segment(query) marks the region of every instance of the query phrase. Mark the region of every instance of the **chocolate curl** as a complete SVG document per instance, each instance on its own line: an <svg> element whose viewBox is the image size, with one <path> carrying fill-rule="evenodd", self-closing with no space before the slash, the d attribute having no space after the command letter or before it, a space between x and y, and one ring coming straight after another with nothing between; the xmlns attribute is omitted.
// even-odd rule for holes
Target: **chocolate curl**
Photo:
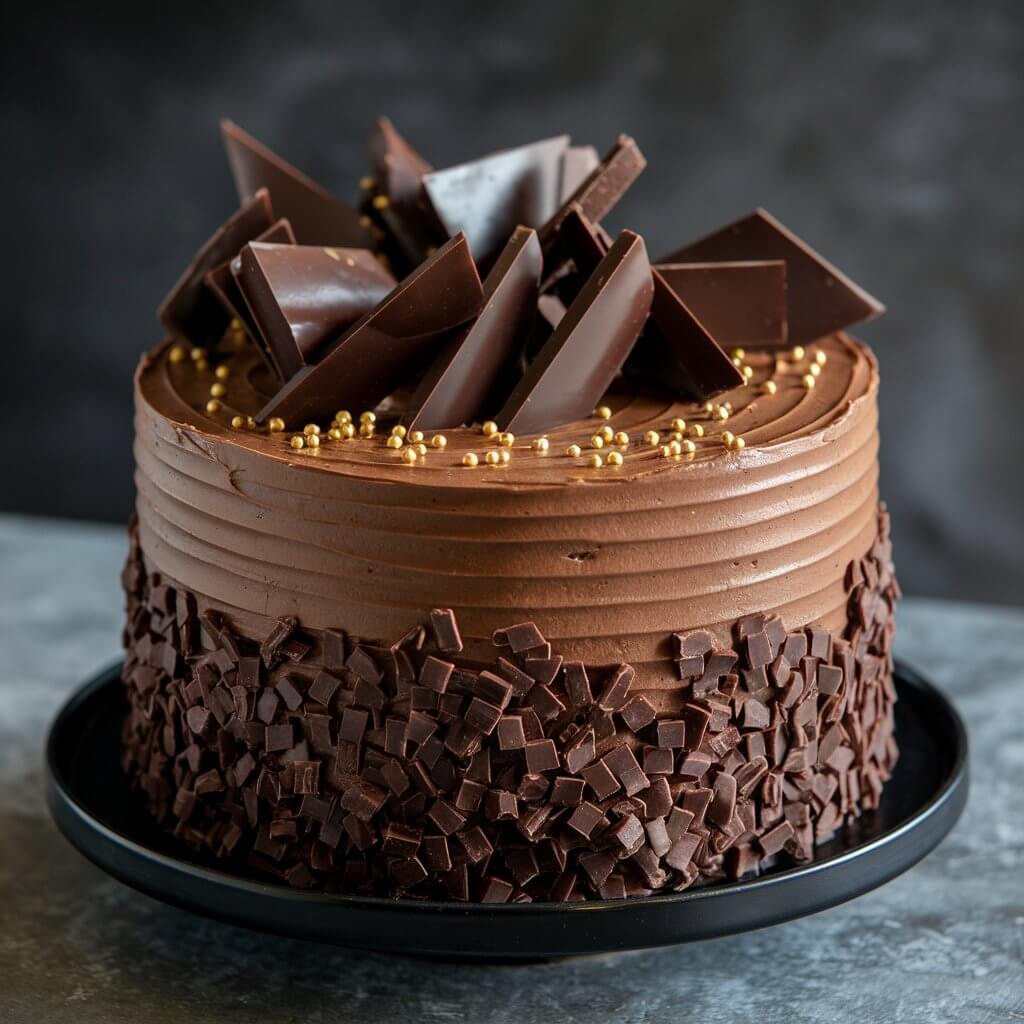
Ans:
<svg viewBox="0 0 1024 1024"><path fill-rule="evenodd" d="M515 388L496 419L500 429L522 434L534 433L590 415L621 366L640 333L650 311L654 288L643 238L630 231L623 231L586 283Z"/></svg>
<svg viewBox="0 0 1024 1024"><path fill-rule="evenodd" d="M787 266L788 312L788 342L805 344L876 316L885 311L883 305L848 278L763 209L758 209L754 213L686 246L664 259L664 263L676 263L784 260Z"/></svg>
<svg viewBox="0 0 1024 1024"><path fill-rule="evenodd" d="M490 266L518 224L535 227L544 223L556 211L561 193L563 158L569 146L569 137L563 135L490 155L474 161L427 174L423 181L429 200L441 223L449 234L464 230L480 265Z"/></svg>
<svg viewBox="0 0 1024 1024"><path fill-rule="evenodd" d="M270 198L266 189L259 189L245 198L240 208L204 243L158 309L158 317L172 332L197 344L213 343L222 335L230 318L204 283L206 274L234 257L242 246L268 229L274 220Z"/></svg>
<svg viewBox="0 0 1024 1024"><path fill-rule="evenodd" d="M482 287L465 234L459 233L396 287L387 298L344 333L315 365L303 367L270 401L256 418L261 422L274 415L293 423L329 417L339 406L373 407L441 347L451 332L475 317L484 301Z"/></svg>
<svg viewBox="0 0 1024 1024"><path fill-rule="evenodd" d="M295 245L280 245L254 242L245 246L232 265L232 273L252 318L258 325L261 337L282 379L287 380L313 359L321 346L380 303L396 285L395 279L369 250Z"/></svg>
<svg viewBox="0 0 1024 1024"><path fill-rule="evenodd" d="M269 190L278 214L289 219L299 242L303 244L364 248L372 248L372 239L360 222L360 214L229 120L222 120L221 126L222 135L233 177L240 197L246 200L262 187Z"/></svg>
<svg viewBox="0 0 1024 1024"><path fill-rule="evenodd" d="M405 417L409 429L427 430L452 427L476 421L488 411L488 401L503 378L509 377L519 348L536 315L542 256L536 231L519 226L484 282L484 306L479 316L467 330L453 340L433 363L417 389Z"/></svg>

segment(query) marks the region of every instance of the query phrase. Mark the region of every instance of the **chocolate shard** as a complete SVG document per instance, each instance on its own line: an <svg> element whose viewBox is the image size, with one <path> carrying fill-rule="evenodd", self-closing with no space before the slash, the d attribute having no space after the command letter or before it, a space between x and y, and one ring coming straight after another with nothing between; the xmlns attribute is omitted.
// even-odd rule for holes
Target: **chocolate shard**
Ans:
<svg viewBox="0 0 1024 1024"><path fill-rule="evenodd" d="M289 218L299 243L303 244L368 248L373 241L361 223L360 214L229 120L222 120L221 127L223 140L238 193L243 200L252 196L261 188L268 189L278 215Z"/></svg>
<svg viewBox="0 0 1024 1024"><path fill-rule="evenodd" d="M559 136L512 149L501 151L471 162L424 175L423 182L432 207L448 234L464 231L481 266L490 266L518 224L536 228L545 223L558 209L562 177L562 161L569 144L569 136Z"/></svg>
<svg viewBox="0 0 1024 1024"><path fill-rule="evenodd" d="M218 339L226 328L229 317L215 297L206 287L205 278L208 273L235 256L242 246L268 229L274 218L269 194L266 189L258 189L244 199L239 209L203 244L179 279L158 308L158 317L169 330L196 343L209 343Z"/></svg>
<svg viewBox="0 0 1024 1024"><path fill-rule="evenodd" d="M500 429L527 435L590 415L621 366L643 328L649 312L654 288L643 238L630 231L624 231L592 274L534 361L530 365L496 418Z"/></svg>
<svg viewBox="0 0 1024 1024"><path fill-rule="evenodd" d="M410 429L429 429L453 427L474 422L505 398L503 393L495 403L493 397L503 380L509 378L522 341L536 314L542 258L540 246L535 230L519 226L483 283L484 305L479 316L465 332L454 338L433 363L422 379L410 403L405 419Z"/></svg>
<svg viewBox="0 0 1024 1024"><path fill-rule="evenodd" d="M578 206L583 215L592 222L599 223L616 204L646 167L646 161L633 139L625 135L620 135L616 143L605 157L563 203L559 209L541 228L539 233L546 256L556 244L562 223L574 204Z"/></svg>
<svg viewBox="0 0 1024 1024"><path fill-rule="evenodd" d="M630 355L625 368L627 377L644 385L701 400L743 384L745 378L718 342L672 289L658 269L652 269L654 291L648 328Z"/></svg>
<svg viewBox="0 0 1024 1024"><path fill-rule="evenodd" d="M249 335L257 345L268 364L274 372L278 372L267 350L258 326L254 321L242 294L231 272L232 260L227 260L206 274L203 281L221 304L229 317L238 319L244 324ZM289 221L282 217L252 241L265 242L280 245L295 245L295 237Z"/></svg>
<svg viewBox="0 0 1024 1024"><path fill-rule="evenodd" d="M448 334L476 316L483 301L482 287L465 234L459 233L397 286L386 299L345 332L314 365L303 367L264 407L257 418L262 422L274 415L293 423L327 417L340 405L374 406L443 344Z"/></svg>
<svg viewBox="0 0 1024 1024"><path fill-rule="evenodd" d="M579 187L600 163L600 158L596 148L590 145L578 146L569 145L563 156L560 201L563 203L570 199Z"/></svg>
<svg viewBox="0 0 1024 1024"><path fill-rule="evenodd" d="M230 268L251 316L259 328L261 337L283 379L287 380L313 359L323 344L333 338L383 300L395 286L395 279L369 250L253 242L244 246Z"/></svg>
<svg viewBox="0 0 1024 1024"><path fill-rule="evenodd" d="M710 263L682 263L660 264L656 268L672 290L721 346L784 346L787 342L786 281L786 263L782 260L765 260Z"/></svg>
<svg viewBox="0 0 1024 1024"><path fill-rule="evenodd" d="M848 278L763 209L758 209L752 214L684 247L666 258L664 264L722 261L785 260L787 267L788 311L788 342L807 343L876 316L884 311L883 305Z"/></svg>

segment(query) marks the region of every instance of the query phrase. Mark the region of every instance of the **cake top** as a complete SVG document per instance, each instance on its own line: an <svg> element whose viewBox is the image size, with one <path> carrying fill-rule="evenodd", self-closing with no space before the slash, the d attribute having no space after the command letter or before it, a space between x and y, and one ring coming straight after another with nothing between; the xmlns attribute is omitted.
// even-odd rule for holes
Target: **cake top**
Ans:
<svg viewBox="0 0 1024 1024"><path fill-rule="evenodd" d="M829 354L822 340L881 311L883 307L761 209L652 264L640 234L626 229L612 240L600 223L646 166L635 140L621 135L604 158L562 135L435 171L383 118L370 139L372 174L361 180L362 202L356 210L228 121L221 128L242 204L200 249L160 308L161 319L178 341L167 355L206 373L218 352L239 355L250 342L253 356L243 361L247 394L228 393L223 363L197 410L224 417L233 430L304 430L290 441L295 451L319 447L315 440L374 433L369 415L384 409L398 419L386 444L408 465L417 462L419 433L443 446L448 434L478 423L512 447L514 435L536 438L538 452L555 443L580 444L596 465L615 436L642 429L649 447L674 458L694 456L713 425L728 447L743 446L743 435L721 427L731 413L757 406L752 396L790 390L792 374L776 372L802 366L809 348L817 355L794 380L812 389ZM594 422L594 435L574 437L607 403L609 387L618 407L634 410L627 424ZM693 426L681 429L663 416L681 402ZM605 453L612 466L623 462L613 451Z"/></svg>

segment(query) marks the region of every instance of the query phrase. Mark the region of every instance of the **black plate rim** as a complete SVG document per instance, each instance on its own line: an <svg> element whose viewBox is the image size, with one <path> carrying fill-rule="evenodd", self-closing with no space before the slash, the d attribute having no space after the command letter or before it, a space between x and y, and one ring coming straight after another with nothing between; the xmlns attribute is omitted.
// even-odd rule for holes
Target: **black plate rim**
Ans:
<svg viewBox="0 0 1024 1024"><path fill-rule="evenodd" d="M818 906L763 922L767 925L839 905L896 877L926 856L955 825L966 802L968 783L967 731L960 716L944 694L902 661L897 661L896 674L942 711L957 745L951 769L931 798L900 824L843 852L756 878L670 893L617 900L590 900L571 903L487 904L345 895L292 889L280 884L255 880L180 859L145 845L108 826L81 804L61 770L59 748L68 721L101 690L120 678L120 660L95 674L66 700L52 721L46 744L46 795L51 814L67 840L94 864L131 887L162 900L196 911L194 902L156 891L102 856L82 836L91 834L130 857L239 896L253 896L301 907L328 903L335 908L387 914L445 915L509 922L526 917L531 919L582 913L606 915L694 903L712 903L724 895L734 898L748 897L801 880L820 879L892 846L911 834L928 833L938 816L944 819L910 859L901 859L861 886L844 888L842 898L820 901ZM207 915L237 923L243 915L233 918L209 909ZM712 926L703 937L748 929L729 928L716 932ZM638 948L642 944L631 941L617 948ZM281 931L270 924L264 930Z"/></svg>

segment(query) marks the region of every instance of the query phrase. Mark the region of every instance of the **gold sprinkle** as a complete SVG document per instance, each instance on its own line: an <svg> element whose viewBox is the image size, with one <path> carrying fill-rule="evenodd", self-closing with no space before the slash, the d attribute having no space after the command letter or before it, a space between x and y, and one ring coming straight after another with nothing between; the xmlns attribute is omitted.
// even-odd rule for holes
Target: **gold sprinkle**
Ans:
<svg viewBox="0 0 1024 1024"><path fill-rule="evenodd" d="M496 450L489 450L485 456L485 462L489 465L495 466L499 464L501 460L500 453Z"/></svg>
<svg viewBox="0 0 1024 1024"><path fill-rule="evenodd" d="M271 417L268 422L268 429L272 432L283 432L286 428L285 423L283 419L279 417Z"/></svg>
<svg viewBox="0 0 1024 1024"><path fill-rule="evenodd" d="M661 452L662 456L666 458L670 457L672 453L670 445L663 445L661 448Z"/></svg>
<svg viewBox="0 0 1024 1024"><path fill-rule="evenodd" d="M252 430L250 429L255 429L256 425L255 419L251 416L246 416L246 428Z"/></svg>
<svg viewBox="0 0 1024 1024"><path fill-rule="evenodd" d="M419 430L414 430L408 433L407 438L410 443L418 443L424 440L423 432Z"/></svg>
<svg viewBox="0 0 1024 1024"><path fill-rule="evenodd" d="M216 399L210 399L206 404L206 412L212 414L219 412L222 406L220 401Z"/></svg>
<svg viewBox="0 0 1024 1024"><path fill-rule="evenodd" d="M614 430L609 426L605 424L598 432L603 439L607 442L613 441L614 436Z"/></svg>
<svg viewBox="0 0 1024 1024"><path fill-rule="evenodd" d="M374 189L376 185L375 177L368 175L360 178L359 185L363 191L370 191Z"/></svg>
<svg viewBox="0 0 1024 1024"><path fill-rule="evenodd" d="M408 465L412 465L416 463L418 459L417 452L412 448L405 448L402 452L401 457L404 463Z"/></svg>
<svg viewBox="0 0 1024 1024"><path fill-rule="evenodd" d="M206 358L207 352L205 348L197 346L191 349L190 356L194 363Z"/></svg>
<svg viewBox="0 0 1024 1024"><path fill-rule="evenodd" d="M509 464L511 460L511 452L506 449L499 451L499 457L502 464Z"/></svg>
<svg viewBox="0 0 1024 1024"><path fill-rule="evenodd" d="M470 467L476 467L478 464L478 456L472 452L467 452L462 459L463 466Z"/></svg>
<svg viewBox="0 0 1024 1024"><path fill-rule="evenodd" d="M745 439L741 436L737 436L734 441L734 445L735 449L739 450L745 448Z"/></svg>
<svg viewBox="0 0 1024 1024"><path fill-rule="evenodd" d="M215 375L218 380L223 381L228 379L230 375L230 366L223 364L215 368Z"/></svg>
<svg viewBox="0 0 1024 1024"><path fill-rule="evenodd" d="M590 440L590 446L597 449L603 448L604 443L604 438L599 434L594 434Z"/></svg>
<svg viewBox="0 0 1024 1024"><path fill-rule="evenodd" d="M810 365L809 370L812 375L816 377L820 375L821 371L821 367L818 363L814 363Z"/></svg>
<svg viewBox="0 0 1024 1024"><path fill-rule="evenodd" d="M246 424L246 420L242 415L237 415L231 418L231 426L235 429L242 429Z"/></svg>
<svg viewBox="0 0 1024 1024"><path fill-rule="evenodd" d="M657 446L660 442L660 436L658 432L653 430L646 432L644 439L647 444L651 446Z"/></svg>
<svg viewBox="0 0 1024 1024"><path fill-rule="evenodd" d="M827 354L824 350L818 349L815 354L815 359L816 363L820 366L824 366L827 361Z"/></svg>
<svg viewBox="0 0 1024 1024"><path fill-rule="evenodd" d="M682 441L684 436L683 432L678 430L674 430L669 436L670 440Z"/></svg>
<svg viewBox="0 0 1024 1024"><path fill-rule="evenodd" d="M407 430L405 426L400 424L393 426L390 434L401 439L405 438L407 434Z"/></svg>
<svg viewBox="0 0 1024 1024"><path fill-rule="evenodd" d="M769 395L774 395L777 391L777 383L773 380L767 380L762 386L762 390Z"/></svg>
<svg viewBox="0 0 1024 1024"><path fill-rule="evenodd" d="M744 349L740 347L732 349L731 354L734 360L737 359L741 361L745 359L746 354Z"/></svg>
<svg viewBox="0 0 1024 1024"><path fill-rule="evenodd" d="M299 450L305 448L305 440L303 436L295 435L290 440L290 444L293 449Z"/></svg>
<svg viewBox="0 0 1024 1024"><path fill-rule="evenodd" d="M331 440L340 441L343 437L343 433L341 428L335 426L330 428L328 432L328 436Z"/></svg>
<svg viewBox="0 0 1024 1024"><path fill-rule="evenodd" d="M204 372L209 369L209 364L206 358L202 358L195 361L194 366L195 369L200 372Z"/></svg>
<svg viewBox="0 0 1024 1024"><path fill-rule="evenodd" d="M728 401L721 404L726 409L727 409L731 414L733 410L732 403Z"/></svg>
<svg viewBox="0 0 1024 1024"><path fill-rule="evenodd" d="M507 432L498 434L497 438L497 442L500 446L508 448L514 444L515 438L514 434Z"/></svg>
<svg viewBox="0 0 1024 1024"><path fill-rule="evenodd" d="M613 440L616 445L621 446L625 446L629 444L630 440L629 434L623 431L619 431L614 434Z"/></svg>
<svg viewBox="0 0 1024 1024"><path fill-rule="evenodd" d="M708 413L713 413L715 407L713 401L709 400L704 403L704 411Z"/></svg>
<svg viewBox="0 0 1024 1024"><path fill-rule="evenodd" d="M428 449L425 443L420 442L416 443L412 446L419 456L424 456L428 453Z"/></svg>
<svg viewBox="0 0 1024 1024"><path fill-rule="evenodd" d="M441 434L436 434L431 437L430 444L436 449L444 449L447 445L447 439L445 435Z"/></svg>
<svg viewBox="0 0 1024 1024"><path fill-rule="evenodd" d="M686 421L679 417L675 417L671 422L672 429L676 431L686 431Z"/></svg>
<svg viewBox="0 0 1024 1024"><path fill-rule="evenodd" d="M360 414L359 421L363 424L374 424L376 421L375 413L371 411L365 411Z"/></svg>
<svg viewBox="0 0 1024 1024"><path fill-rule="evenodd" d="M365 215L361 215L359 218L360 225L364 228L370 228L373 224L372 220L369 216Z"/></svg>
<svg viewBox="0 0 1024 1024"><path fill-rule="evenodd" d="M696 452L697 448L696 444L691 440L688 439L681 442L681 450L687 454L692 454Z"/></svg>
<svg viewBox="0 0 1024 1024"><path fill-rule="evenodd" d="M742 368L742 373L746 380L749 380L753 377L754 371L753 367L745 364Z"/></svg>
<svg viewBox="0 0 1024 1024"><path fill-rule="evenodd" d="M390 204L388 197L384 195L378 195L373 198L372 203L373 208L377 210L383 210L388 208Z"/></svg>
<svg viewBox="0 0 1024 1024"><path fill-rule="evenodd" d="M595 413L597 417L605 420L610 419L613 414L611 408L605 405L602 405L597 408Z"/></svg>
<svg viewBox="0 0 1024 1024"><path fill-rule="evenodd" d="M317 448L321 445L320 437L316 434L313 434L306 436L306 445L311 448Z"/></svg>
<svg viewBox="0 0 1024 1024"><path fill-rule="evenodd" d="M550 445L549 439L545 436L542 436L534 441L532 447L536 450L542 452L548 452Z"/></svg>
<svg viewBox="0 0 1024 1024"><path fill-rule="evenodd" d="M595 453L589 456L588 463L591 468L600 468L603 464L602 458L599 454Z"/></svg>
<svg viewBox="0 0 1024 1024"><path fill-rule="evenodd" d="M364 438L371 438L375 435L374 423L362 423L359 428L359 435Z"/></svg>
<svg viewBox="0 0 1024 1024"><path fill-rule="evenodd" d="M721 436L722 441L727 448L731 448L735 440L735 435L729 431L724 431Z"/></svg>
<svg viewBox="0 0 1024 1024"><path fill-rule="evenodd" d="M801 345L796 345L792 350L792 358L798 362L803 360L805 356L805 348Z"/></svg>
<svg viewBox="0 0 1024 1024"><path fill-rule="evenodd" d="M743 361L738 357L733 357L732 362L735 367L740 368L743 366Z"/></svg>
<svg viewBox="0 0 1024 1024"><path fill-rule="evenodd" d="M176 364L184 361L188 354L185 348L180 345L175 345L170 349L168 358L170 362Z"/></svg>
<svg viewBox="0 0 1024 1024"><path fill-rule="evenodd" d="M356 427L350 422L342 425L340 428L342 432L344 439L351 439L355 437L356 433Z"/></svg>
<svg viewBox="0 0 1024 1024"><path fill-rule="evenodd" d="M611 466L621 466L623 463L623 455L616 451L612 451L607 457L607 463Z"/></svg>
<svg viewBox="0 0 1024 1024"><path fill-rule="evenodd" d="M388 448L395 449L399 449L403 447L403 439L397 435L393 434L387 438L386 445Z"/></svg>
<svg viewBox="0 0 1024 1024"><path fill-rule="evenodd" d="M693 424L690 428L690 433L697 437L703 437L705 432L703 426L700 424Z"/></svg>
<svg viewBox="0 0 1024 1024"><path fill-rule="evenodd" d="M808 390L813 389L816 383L816 378L810 374L806 374L802 379L803 387Z"/></svg>
<svg viewBox="0 0 1024 1024"><path fill-rule="evenodd" d="M493 420L487 420L482 425L481 430L484 435L489 437L499 432L497 425Z"/></svg>
<svg viewBox="0 0 1024 1024"><path fill-rule="evenodd" d="M225 397L227 390L224 384L220 382L216 382L210 386L210 395L216 398Z"/></svg>
<svg viewBox="0 0 1024 1024"><path fill-rule="evenodd" d="M570 457L576 458L581 455L582 451L579 445L573 444L566 449L566 454Z"/></svg>
<svg viewBox="0 0 1024 1024"><path fill-rule="evenodd" d="M335 420L341 424L352 422L352 414L347 410L341 410L335 414Z"/></svg>
<svg viewBox="0 0 1024 1024"><path fill-rule="evenodd" d="M671 456L679 456L682 452L682 447L679 441L671 441L667 447Z"/></svg>
<svg viewBox="0 0 1024 1024"><path fill-rule="evenodd" d="M716 415L718 419L725 420L729 419L729 409L727 409L725 405L719 405L716 411Z"/></svg>
<svg viewBox="0 0 1024 1024"><path fill-rule="evenodd" d="M307 436L320 434L320 427L314 423L307 423L303 429L303 433Z"/></svg>

